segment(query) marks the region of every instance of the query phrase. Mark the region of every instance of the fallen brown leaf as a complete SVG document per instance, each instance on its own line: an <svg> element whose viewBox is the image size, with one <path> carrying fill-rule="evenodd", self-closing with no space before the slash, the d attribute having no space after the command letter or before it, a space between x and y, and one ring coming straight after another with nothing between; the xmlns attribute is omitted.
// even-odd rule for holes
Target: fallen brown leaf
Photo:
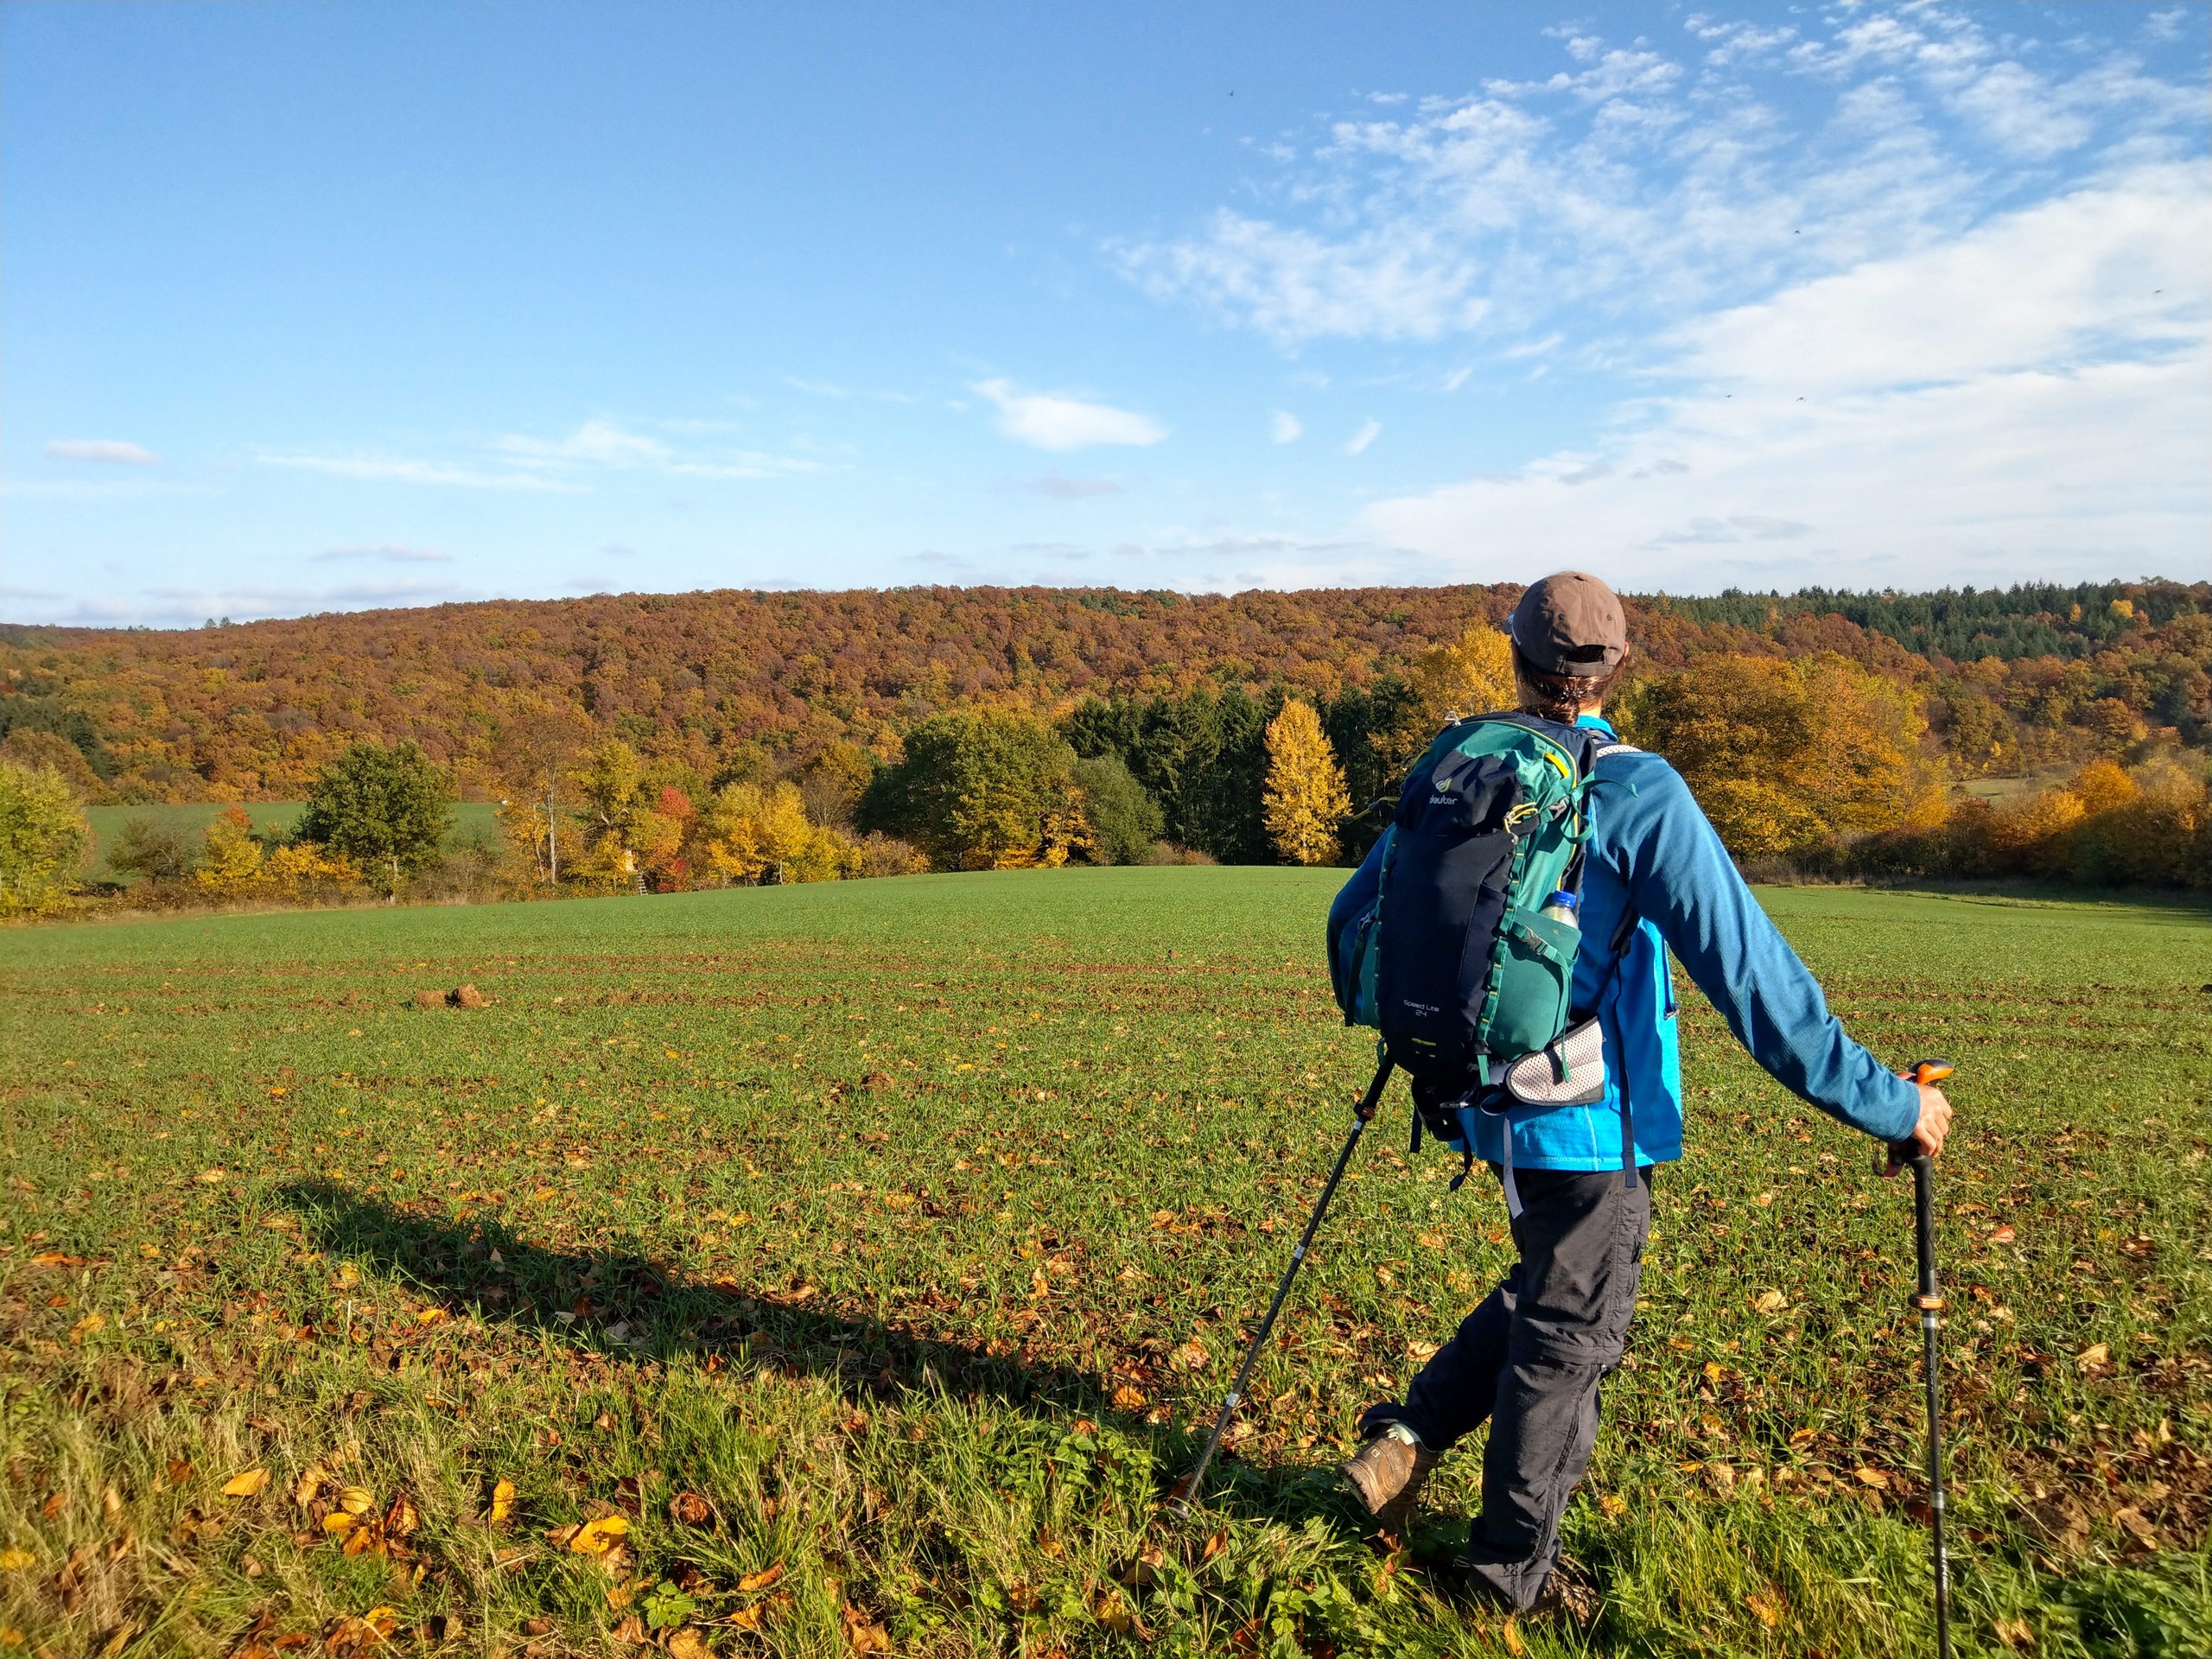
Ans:
<svg viewBox="0 0 2212 1659"><path fill-rule="evenodd" d="M246 1470L232 1478L221 1488L224 1496L234 1497L246 1497L257 1495L268 1486L270 1473L264 1467Z"/></svg>
<svg viewBox="0 0 2212 1659"><path fill-rule="evenodd" d="M783 1563L778 1562L761 1571L741 1576L736 1586L740 1593L751 1593L766 1589L773 1585L780 1579L785 1570Z"/></svg>
<svg viewBox="0 0 2212 1659"><path fill-rule="evenodd" d="M887 1632L862 1610L848 1605L843 1610L842 1618L848 1641L855 1654L864 1654L888 1652L892 1644Z"/></svg>
<svg viewBox="0 0 2212 1659"><path fill-rule="evenodd" d="M711 1525L714 1518L714 1508L704 1497L696 1491L686 1490L677 1493L669 1502L668 1511L671 1519L680 1524L696 1528Z"/></svg>

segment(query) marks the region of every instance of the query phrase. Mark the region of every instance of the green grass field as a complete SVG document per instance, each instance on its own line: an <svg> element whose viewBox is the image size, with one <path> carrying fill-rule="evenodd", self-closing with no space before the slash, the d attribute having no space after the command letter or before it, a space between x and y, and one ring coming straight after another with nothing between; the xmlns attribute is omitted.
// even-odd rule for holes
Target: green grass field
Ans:
<svg viewBox="0 0 2212 1659"><path fill-rule="evenodd" d="M1365 1537L1329 1475L1360 1406L1402 1382L1507 1263L1503 1206L1485 1182L1447 1198L1448 1154L1404 1157L1405 1102L1395 1090L1301 1282L1202 1520L1158 1519L1339 1141L1372 1051L1333 1017L1317 942L1336 872L1174 868L945 876L549 905L184 918L0 934L6 1202L0 1233L0 1651L204 1656L383 1651L519 1654L714 1653L1902 1654L1931 1651L1908 1190L1868 1174L1868 1147L1765 1081L1693 994L1683 1007L1693 1155L1662 1173L1642 1313L1567 1545L1605 1597L1594 1630L1457 1611L1427 1570L1454 1545L1478 1475L1478 1446L1450 1456L1405 1548ZM1961 1122L1940 1175L1961 1650L2107 1655L2211 1652L2212 1429L2212 926L2203 911L1793 888L1764 895L1855 1031L1891 1060L1948 1053ZM485 1010L416 1009L414 993L470 981L493 1000Z"/></svg>
<svg viewBox="0 0 2212 1659"><path fill-rule="evenodd" d="M95 805L84 809L94 836L81 874L96 881L122 879L108 862L109 854L127 822L141 817L181 829L196 846L208 823L228 809L228 803L138 805ZM446 845L452 848L480 841L496 843L499 833L495 804L463 802L450 806ZM305 809L305 803L245 803L245 809L257 830L290 830Z"/></svg>

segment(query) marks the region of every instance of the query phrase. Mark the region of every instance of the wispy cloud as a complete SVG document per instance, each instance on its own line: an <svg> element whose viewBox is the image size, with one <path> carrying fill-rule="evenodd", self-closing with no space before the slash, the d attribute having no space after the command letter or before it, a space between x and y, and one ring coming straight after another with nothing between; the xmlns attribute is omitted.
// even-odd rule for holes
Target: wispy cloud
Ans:
<svg viewBox="0 0 2212 1659"><path fill-rule="evenodd" d="M1303 424L1295 415L1285 410L1277 410L1271 414L1268 434L1271 442L1276 444L1287 444L1297 442L1303 435L1304 429Z"/></svg>
<svg viewBox="0 0 2212 1659"><path fill-rule="evenodd" d="M1040 449L1062 452L1097 446L1153 446L1168 436L1166 429L1144 415L1103 404L1063 395L1020 392L1006 378L994 378L976 384L972 389L997 407L999 429L1007 436Z"/></svg>
<svg viewBox="0 0 2212 1659"><path fill-rule="evenodd" d="M1344 453L1355 456L1363 453L1381 433L1382 426L1378 420L1370 417L1364 421L1359 429L1344 444Z"/></svg>
<svg viewBox="0 0 2212 1659"><path fill-rule="evenodd" d="M388 543L332 549L310 556L315 563L369 561L396 563L451 563L452 555L441 551Z"/></svg>
<svg viewBox="0 0 2212 1659"><path fill-rule="evenodd" d="M785 384L796 390L811 396L839 401L855 400L880 402L899 404L913 404L921 401L913 395L887 390L855 388L829 380L786 376Z"/></svg>
<svg viewBox="0 0 2212 1659"><path fill-rule="evenodd" d="M159 465L159 457L149 448L137 443L119 439L54 439L44 444L44 453L51 458L97 463L149 467Z"/></svg>
<svg viewBox="0 0 2212 1659"><path fill-rule="evenodd" d="M1647 42L1617 48L1588 33L1564 31L1565 67L1546 79L1491 82L1473 96L1421 101L1406 116L1337 120L1318 143L1293 149L1255 209L1224 207L1185 236L1115 242L1108 251L1128 277L1157 299L1192 303L1292 347L1319 339L1430 340L1467 331L1533 338L1566 313L1611 321L1630 336L1694 309L1741 303L1783 285L1898 256L1967 229L1997 206L2050 188L2050 164L2169 159L2200 146L2205 121L2202 86L2156 80L2123 54L1992 34L1979 13L1920 5L1840 10L1827 27L1752 25L1693 15L1672 53Z"/></svg>
<svg viewBox="0 0 2212 1659"><path fill-rule="evenodd" d="M599 418L585 422L563 436L549 438L526 434L505 435L458 460L380 454L261 454L259 462L364 480L479 489L572 493L586 490L592 476L611 472L652 473L671 477L725 480L762 480L829 470L826 463L813 458L748 450L683 446ZM686 423L679 429L690 433L700 423Z"/></svg>
<svg viewBox="0 0 2212 1659"><path fill-rule="evenodd" d="M254 457L260 464L319 473L369 481L404 483L477 489L574 493L577 486L537 471L513 468L499 470L392 455L264 453Z"/></svg>
<svg viewBox="0 0 2212 1659"><path fill-rule="evenodd" d="M664 441L601 419L584 423L564 438L548 440L518 434L496 439L494 448L524 467L551 470L603 468L650 471L673 476L722 480L756 480L827 470L823 463L813 459L752 451L679 452Z"/></svg>

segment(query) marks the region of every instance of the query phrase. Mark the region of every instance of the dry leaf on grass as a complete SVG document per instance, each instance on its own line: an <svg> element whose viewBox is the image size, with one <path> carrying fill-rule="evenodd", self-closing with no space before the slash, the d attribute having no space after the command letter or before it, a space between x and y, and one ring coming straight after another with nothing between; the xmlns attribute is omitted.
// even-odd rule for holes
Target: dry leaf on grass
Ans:
<svg viewBox="0 0 2212 1659"><path fill-rule="evenodd" d="M300 1476L295 1484L293 1496L296 1505L306 1509L319 1494L329 1475L320 1461L310 1465Z"/></svg>
<svg viewBox="0 0 2212 1659"><path fill-rule="evenodd" d="M0 1548L0 1571L10 1572L22 1570L35 1564L36 1558L31 1551L19 1547L11 1546L5 1548Z"/></svg>
<svg viewBox="0 0 2212 1659"><path fill-rule="evenodd" d="M515 1489L512 1481L502 1478L497 1481L493 1489L488 1519L493 1524L499 1524L506 1521L514 1511Z"/></svg>
<svg viewBox="0 0 2212 1659"><path fill-rule="evenodd" d="M2077 1356L2077 1363L2085 1370L2103 1366L2109 1363L2109 1348L2107 1344L2099 1343L2084 1349Z"/></svg>
<svg viewBox="0 0 2212 1659"><path fill-rule="evenodd" d="M1776 1313L1785 1310L1788 1305L1786 1296L1778 1290L1769 1290L1754 1300L1752 1306L1755 1311L1764 1313Z"/></svg>
<svg viewBox="0 0 2212 1659"><path fill-rule="evenodd" d="M740 1593L751 1593L766 1589L775 1584L785 1573L784 1564L778 1562L761 1571L743 1575L738 1582L737 1588Z"/></svg>
<svg viewBox="0 0 2212 1659"><path fill-rule="evenodd" d="M1890 1484L1890 1478L1884 1471L1869 1465L1860 1465L1854 1471L1855 1477L1861 1484L1878 1491L1886 1490Z"/></svg>
<svg viewBox="0 0 2212 1659"><path fill-rule="evenodd" d="M270 1479L269 1471L263 1468L255 1468L239 1473L226 1483L222 1489L223 1495L233 1497L245 1497L256 1496L266 1487Z"/></svg>
<svg viewBox="0 0 2212 1659"><path fill-rule="evenodd" d="M668 1511L671 1519L680 1524L696 1528L709 1526L714 1519L714 1508L704 1497L696 1491L686 1490L677 1492L669 1502Z"/></svg>
<svg viewBox="0 0 2212 1659"><path fill-rule="evenodd" d="M1783 1618L1785 1605L1777 1591L1770 1586L1746 1596L1746 1605L1763 1625L1770 1630L1777 1628Z"/></svg>
<svg viewBox="0 0 2212 1659"><path fill-rule="evenodd" d="M587 1522L575 1529L567 1541L567 1548L573 1553L582 1554L601 1554L611 1549L629 1530L628 1519L618 1515L603 1516Z"/></svg>
<svg viewBox="0 0 2212 1659"><path fill-rule="evenodd" d="M667 1650L673 1659L710 1659L712 1650L703 1635L696 1628L686 1626L675 1630L667 1639Z"/></svg>
<svg viewBox="0 0 2212 1659"><path fill-rule="evenodd" d="M1518 1630L1516 1619L1510 1616L1500 1630L1501 1638L1509 1653L1517 1658L1525 1652L1525 1645Z"/></svg>

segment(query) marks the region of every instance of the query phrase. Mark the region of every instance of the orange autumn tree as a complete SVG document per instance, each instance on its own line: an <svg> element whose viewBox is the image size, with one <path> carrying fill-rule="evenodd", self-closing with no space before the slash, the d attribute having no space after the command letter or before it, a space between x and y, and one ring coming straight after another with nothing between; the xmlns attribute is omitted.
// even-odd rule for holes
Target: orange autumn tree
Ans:
<svg viewBox="0 0 2212 1659"><path fill-rule="evenodd" d="M1622 701L1624 735L1664 755L1680 770L1731 853L1740 860L1800 853L1835 835L1861 836L1941 817L1931 766L1920 750L1926 723L1916 694L1836 654L1824 653L1800 662L1725 653L1696 658L1684 669L1643 681Z"/></svg>

